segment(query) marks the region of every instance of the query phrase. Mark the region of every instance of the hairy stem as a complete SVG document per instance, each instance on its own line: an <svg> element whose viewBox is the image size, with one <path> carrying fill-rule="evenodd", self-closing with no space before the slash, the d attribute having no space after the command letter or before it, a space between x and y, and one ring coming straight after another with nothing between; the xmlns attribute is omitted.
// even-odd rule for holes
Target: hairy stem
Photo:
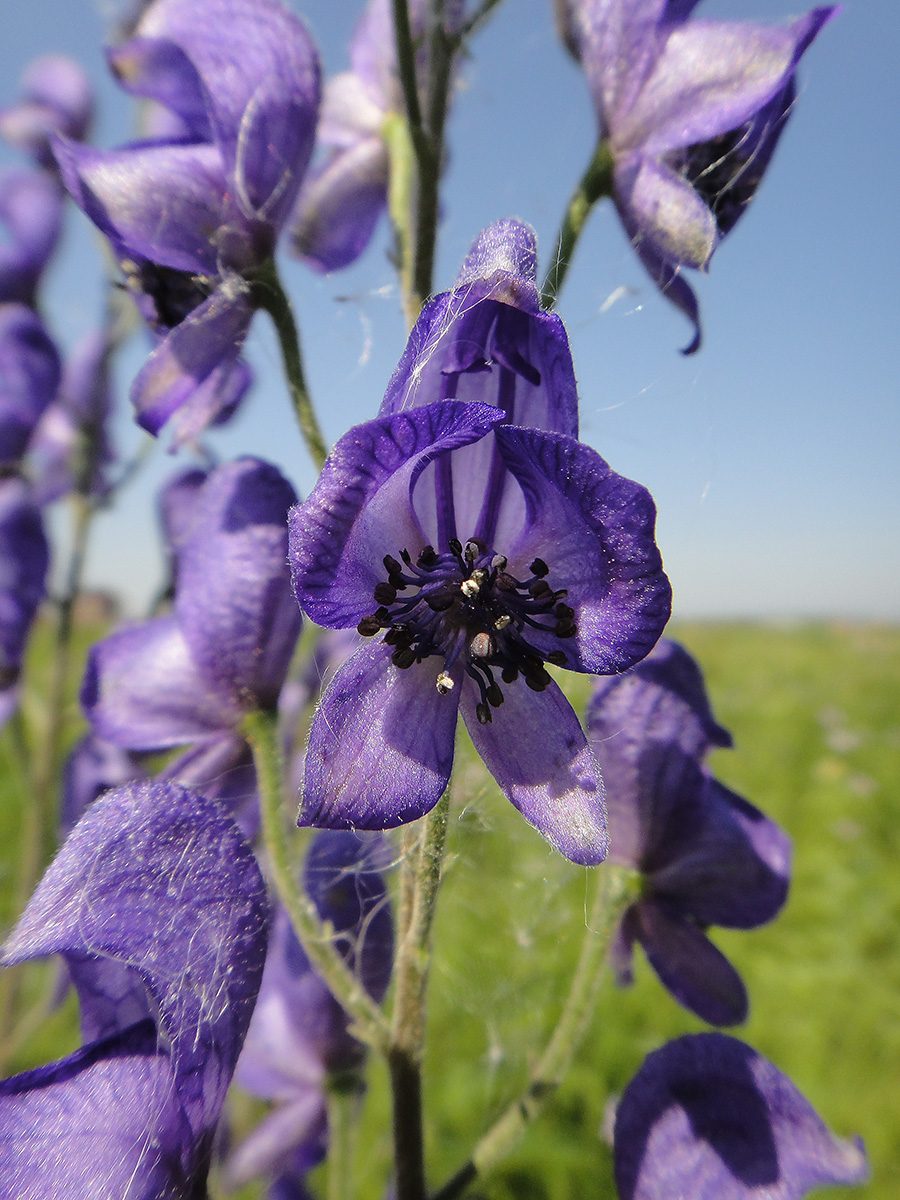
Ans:
<svg viewBox="0 0 900 1200"><path fill-rule="evenodd" d="M281 284L274 261L270 259L259 270L251 285L253 298L256 306L268 312L274 324L279 341L288 387L298 424L308 450L319 471L327 458L327 447L317 421L305 378L298 330L290 302Z"/></svg>
<svg viewBox="0 0 900 1200"><path fill-rule="evenodd" d="M271 875L280 899L289 915L298 938L313 966L353 1021L352 1033L386 1055L389 1044L389 1027L382 1011L371 999L362 984L335 948L331 923L322 921L314 903L297 883L288 857L285 826L282 817L282 764L276 712L256 711L245 716L243 730L252 748L257 777L264 837Z"/></svg>
<svg viewBox="0 0 900 1200"><path fill-rule="evenodd" d="M413 42L407 0L392 0L399 76L403 92L408 145L411 149L415 171L408 172L398 153L401 143L394 131L387 134L393 176L398 160L404 167L401 189L395 189L392 182L391 209L396 234L407 321L412 325L433 288L433 272L439 208L440 170L443 156L444 132L453 60L460 41L446 29L444 0L431 0L427 21L427 78L423 81L424 107L419 92L419 81L416 68L416 47ZM398 201L406 201L403 209Z"/></svg>
<svg viewBox="0 0 900 1200"><path fill-rule="evenodd" d="M445 795L426 818L416 848L406 838L406 847L412 878L408 893L405 925L398 946L395 964L395 996L388 1061L391 1078L396 1192L397 1200L425 1200L426 1193L421 1095L422 1090L421 1071L424 1041L426 999L433 919L439 887L449 808L449 794Z"/></svg>
<svg viewBox="0 0 900 1200"><path fill-rule="evenodd" d="M553 258L542 287L542 304L545 309L552 309L556 303L571 262L575 247L591 210L602 197L612 195L614 160L607 141L601 139L588 166L571 197L558 233Z"/></svg>
<svg viewBox="0 0 900 1200"><path fill-rule="evenodd" d="M638 875L630 869L608 864L598 870L597 888L578 964L558 1023L542 1055L533 1068L528 1086L478 1142L469 1161L435 1194L434 1200L454 1200L479 1176L490 1170L512 1150L532 1120L538 1115L546 1101L560 1086L587 1031L595 1006L610 941L623 911L636 896Z"/></svg>

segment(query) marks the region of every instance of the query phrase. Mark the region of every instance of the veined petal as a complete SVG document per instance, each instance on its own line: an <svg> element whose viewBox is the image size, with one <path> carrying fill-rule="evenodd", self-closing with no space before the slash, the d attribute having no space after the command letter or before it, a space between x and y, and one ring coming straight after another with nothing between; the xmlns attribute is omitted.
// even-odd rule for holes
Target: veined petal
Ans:
<svg viewBox="0 0 900 1200"><path fill-rule="evenodd" d="M380 411L383 416L448 397L462 401L493 404L503 409L512 424L578 436L578 400L571 354L565 329L558 315L541 311L536 284L536 244L533 229L517 220L498 221L476 238L452 290L433 298L423 309L387 389ZM473 469L475 475L486 473L488 466Z"/></svg>
<svg viewBox="0 0 900 1200"><path fill-rule="evenodd" d="M215 414L235 402L235 382L246 386L245 374L233 375L253 313L249 298L249 289L240 276L230 274L225 276L214 292L167 334L137 376L131 388L131 399L137 411L139 424L155 436L175 413L194 398L200 388L210 381L211 395L204 393L203 416ZM192 421L188 427L191 433L199 421Z"/></svg>
<svg viewBox="0 0 900 1200"><path fill-rule="evenodd" d="M240 723L242 712L228 691L214 688L192 659L185 637L174 616L166 616L114 633L92 647L82 687L81 702L96 734L122 747L138 750L158 749L216 737Z"/></svg>
<svg viewBox="0 0 900 1200"><path fill-rule="evenodd" d="M690 21L672 28L652 73L629 112L617 124L612 139L618 152L640 147L647 154L657 154L713 138L742 124L784 87L797 62L799 46L810 44L809 17L790 26L770 27L741 22ZM832 10L817 10L822 15L816 24L820 28Z"/></svg>
<svg viewBox="0 0 900 1200"><path fill-rule="evenodd" d="M387 205L388 160L384 145L379 137L366 137L336 152L308 177L299 195L293 218L292 245L293 251L323 273L347 266L362 254L371 239L377 220Z"/></svg>
<svg viewBox="0 0 900 1200"><path fill-rule="evenodd" d="M771 1200L800 1200L809 1189L821 1184L863 1182L870 1175L862 1143L837 1140L790 1080L749 1047L725 1035L709 1033L679 1038L651 1054L625 1091L617 1111L615 1130L615 1178L622 1200L671 1200L688 1194L693 1200L749 1200L764 1193Z"/></svg>
<svg viewBox="0 0 900 1200"><path fill-rule="evenodd" d="M504 702L491 710L491 722L480 724L474 708L481 696L468 679L464 682L460 707L475 748L510 801L556 850L572 861L588 867L604 861L608 846L603 786L599 770L574 710L553 681L540 694L529 689L522 678L503 687Z"/></svg>
<svg viewBox="0 0 900 1200"><path fill-rule="evenodd" d="M661 161L642 155L633 155L617 164L614 174L617 206L629 213L626 228L634 228L652 256L666 262L701 269L706 267L717 245L718 233L715 218L706 203L689 182Z"/></svg>
<svg viewBox="0 0 900 1200"><path fill-rule="evenodd" d="M712 1025L729 1026L742 1023L748 1016L748 999L743 983L736 970L696 924L672 912L664 904L644 898L633 907L628 930L641 944L661 982L679 1003Z"/></svg>
<svg viewBox="0 0 900 1200"><path fill-rule="evenodd" d="M576 634L566 646L569 668L601 674L622 672L646 655L658 639L669 617L671 592L654 539L655 507L647 489L614 473L594 450L570 438L502 425L494 432L502 459L523 491L519 539L506 550L512 566L524 565L537 555L551 567L550 585L568 589L567 603L575 609ZM557 637L529 629L529 638L542 648L559 649Z"/></svg>
<svg viewBox="0 0 900 1200"><path fill-rule="evenodd" d="M168 1048L177 1093L196 1137L209 1134L215 1126L249 1021L262 974L268 919L266 889L254 857L233 823L213 802L178 786L152 782L131 784L104 795L89 808L48 869L2 952L7 965L54 953L110 959L127 965L142 978Z"/></svg>
<svg viewBox="0 0 900 1200"><path fill-rule="evenodd" d="M58 138L53 145L66 187L78 205L98 228L123 250L169 268L209 276L218 275L218 253L214 237L225 219L224 198L227 188L221 153L212 145L150 145L103 152Z"/></svg>
<svg viewBox="0 0 900 1200"><path fill-rule="evenodd" d="M446 788L452 766L458 702L458 688L442 696L435 684L444 662L435 658L404 671L392 665L390 648L379 643L361 647L339 671L321 701L313 719L305 765L299 823L335 829L386 829L420 818L434 806Z"/></svg>
<svg viewBox="0 0 900 1200"><path fill-rule="evenodd" d="M175 611L193 660L214 690L230 696L238 708L263 707L275 704L299 635L302 616L291 590L287 562L287 512L297 498L293 488L274 466L247 456L214 469L198 495L192 526L180 549Z"/></svg>
<svg viewBox="0 0 900 1200"><path fill-rule="evenodd" d="M158 0L148 8L137 29L138 37L171 40L190 59L203 86L211 129L246 219L261 218L278 228L290 210L312 149L320 92L319 62L315 48L302 22L276 0L215 0L212 4L195 0Z"/></svg>
<svg viewBox="0 0 900 1200"><path fill-rule="evenodd" d="M481 439L503 415L483 405L437 404L365 423L350 430L334 447L309 499L289 512L289 556L295 593L303 610L316 622L330 628L348 628L373 611L373 590L384 577L383 555L396 554L406 548L417 554L428 540L411 505L411 494L418 475L435 457Z"/></svg>

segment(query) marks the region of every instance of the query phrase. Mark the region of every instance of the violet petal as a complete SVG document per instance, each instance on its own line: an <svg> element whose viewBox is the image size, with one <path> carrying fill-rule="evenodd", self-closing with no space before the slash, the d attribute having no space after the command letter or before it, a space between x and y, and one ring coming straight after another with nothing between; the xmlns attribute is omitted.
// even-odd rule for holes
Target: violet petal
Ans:
<svg viewBox="0 0 900 1200"><path fill-rule="evenodd" d="M810 1188L823 1184L864 1182L870 1173L861 1142L837 1140L791 1081L751 1048L725 1035L711 1033L681 1037L649 1055L624 1093L617 1112L615 1131L615 1174L621 1200L672 1200L688 1194L693 1200L749 1200L763 1192L771 1200L801 1200Z"/></svg>
<svg viewBox="0 0 900 1200"><path fill-rule="evenodd" d="M314 714L306 758L299 823L335 829L387 829L421 817L432 808L446 789L452 765L458 700L455 692L441 696L435 682L443 663L436 659L404 671L392 664L390 648L379 644L361 647L339 671Z"/></svg>

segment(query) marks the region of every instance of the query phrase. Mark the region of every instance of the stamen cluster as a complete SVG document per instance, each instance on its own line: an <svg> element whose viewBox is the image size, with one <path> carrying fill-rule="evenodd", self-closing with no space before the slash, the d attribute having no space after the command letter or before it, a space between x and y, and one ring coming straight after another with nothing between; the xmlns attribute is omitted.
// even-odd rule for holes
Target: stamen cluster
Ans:
<svg viewBox="0 0 900 1200"><path fill-rule="evenodd" d="M521 674L529 688L540 693L552 681L543 663L565 666L568 658L562 649L545 653L530 643L525 635L529 627L565 640L577 633L573 609L565 603L566 589L554 590L547 581L550 568L538 557L530 565L531 576L521 581L507 571L508 558L489 550L481 540L473 538L464 545L453 537L442 555L428 544L419 554L414 565L408 549L400 553L401 562L389 554L383 559L388 579L375 585L374 598L379 607L357 625L360 634L369 638L386 629L384 642L394 648L390 659L397 668L406 669L432 655L442 655L446 665L435 681L439 693L448 694L455 686L452 670L458 663L477 684L482 698L475 709L480 724L491 723L491 709L503 704L504 695L493 673L497 670L503 683L512 684Z"/></svg>

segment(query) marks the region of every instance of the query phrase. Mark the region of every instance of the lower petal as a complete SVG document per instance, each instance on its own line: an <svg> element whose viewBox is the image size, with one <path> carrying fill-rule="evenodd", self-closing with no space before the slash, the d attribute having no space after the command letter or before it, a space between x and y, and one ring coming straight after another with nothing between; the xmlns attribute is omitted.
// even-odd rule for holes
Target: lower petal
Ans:
<svg viewBox="0 0 900 1200"><path fill-rule="evenodd" d="M314 715L306 758L299 824L338 829L390 829L423 816L435 805L447 786L452 765L458 702L454 694L440 695L435 682L444 662L437 657L403 671L392 664L390 648L379 643L360 648L337 673Z"/></svg>
<svg viewBox="0 0 900 1200"><path fill-rule="evenodd" d="M596 865L605 859L608 846L604 797L600 772L576 715L555 682L537 694L521 679L503 688L504 702L500 707L491 709L491 721L485 725L478 722L475 709L480 697L474 686L466 682L461 701L462 713L474 745L504 793L528 821L565 857L584 866Z"/></svg>
<svg viewBox="0 0 900 1200"><path fill-rule="evenodd" d="M632 929L661 981L678 1002L712 1025L729 1026L743 1022L748 1016L748 1002L745 988L736 970L695 924L668 913L662 905L651 900L644 900L635 905Z"/></svg>

